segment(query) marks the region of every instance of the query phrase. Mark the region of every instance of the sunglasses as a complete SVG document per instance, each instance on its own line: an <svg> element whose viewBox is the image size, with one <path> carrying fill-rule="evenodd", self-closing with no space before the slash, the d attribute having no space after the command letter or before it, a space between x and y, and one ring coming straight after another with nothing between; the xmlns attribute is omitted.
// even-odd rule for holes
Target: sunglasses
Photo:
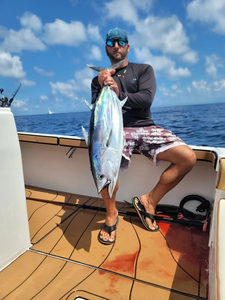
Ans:
<svg viewBox="0 0 225 300"><path fill-rule="evenodd" d="M124 46L126 45L128 41L126 39L120 38L122 39L117 39L113 40L115 39L110 39L106 41L106 45L110 47L114 47L116 42L117 42L119 46Z"/></svg>

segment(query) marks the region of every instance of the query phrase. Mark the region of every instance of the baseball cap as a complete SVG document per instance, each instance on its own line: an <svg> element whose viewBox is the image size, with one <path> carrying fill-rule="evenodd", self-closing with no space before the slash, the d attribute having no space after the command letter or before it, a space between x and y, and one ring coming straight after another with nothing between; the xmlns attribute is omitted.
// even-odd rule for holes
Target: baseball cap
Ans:
<svg viewBox="0 0 225 300"><path fill-rule="evenodd" d="M109 30L106 36L106 41L110 39L118 38L122 38L127 40L128 42L128 39L126 31L122 29L118 28L114 28L114 29Z"/></svg>

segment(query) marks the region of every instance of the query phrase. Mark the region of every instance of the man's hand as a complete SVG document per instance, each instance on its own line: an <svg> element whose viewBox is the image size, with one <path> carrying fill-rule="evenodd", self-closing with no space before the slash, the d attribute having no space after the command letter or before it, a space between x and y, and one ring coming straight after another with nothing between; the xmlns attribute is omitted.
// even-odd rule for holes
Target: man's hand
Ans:
<svg viewBox="0 0 225 300"><path fill-rule="evenodd" d="M115 70L110 71L110 72L106 70L99 72L98 79L98 81L101 87L103 87L103 85L107 85L111 87L113 90L114 88L114 90L118 97L119 95L119 89L117 84L112 77L112 76L115 72Z"/></svg>

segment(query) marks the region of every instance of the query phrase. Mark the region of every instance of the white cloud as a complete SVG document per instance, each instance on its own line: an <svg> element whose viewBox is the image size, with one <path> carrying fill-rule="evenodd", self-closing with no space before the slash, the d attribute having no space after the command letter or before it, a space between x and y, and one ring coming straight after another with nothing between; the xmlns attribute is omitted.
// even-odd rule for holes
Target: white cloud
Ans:
<svg viewBox="0 0 225 300"><path fill-rule="evenodd" d="M192 82L192 86L194 87L198 94L204 95L205 96L209 96L213 95L213 97L224 97L225 87L225 80L223 79L221 80L208 83L205 80L195 81Z"/></svg>
<svg viewBox="0 0 225 300"><path fill-rule="evenodd" d="M172 89L168 88L166 88L164 84L163 84L159 86L159 91L162 92L163 95L169 97L176 97L181 96L179 95L183 93L182 92L179 88L178 90L178 87L174 85L170 88Z"/></svg>
<svg viewBox="0 0 225 300"><path fill-rule="evenodd" d="M189 68L181 68L181 67L177 69L175 67L175 62L171 60L164 56L153 56L149 50L147 49L139 49L135 48L135 53L138 60L147 63L151 65L156 72L163 72L169 80L176 80L183 77L188 77L192 75L188 69Z"/></svg>
<svg viewBox="0 0 225 300"><path fill-rule="evenodd" d="M55 73L52 71L48 72L44 70L37 67L34 67L34 70L38 73L43 76L50 77L55 76Z"/></svg>
<svg viewBox="0 0 225 300"><path fill-rule="evenodd" d="M163 53L176 54L183 54L189 51L189 47L188 46L189 40L185 33L182 25L179 21L176 16L173 16L168 18L164 18L149 16L144 20L142 20L136 23L136 30L135 34L131 37L135 42L143 45L143 47L148 47L154 49L160 49ZM154 28L154 30L151 29Z"/></svg>
<svg viewBox="0 0 225 300"><path fill-rule="evenodd" d="M215 66L214 62L210 61L210 59L208 58L206 58L206 71L210 76L215 77L217 76L217 68Z"/></svg>
<svg viewBox="0 0 225 300"><path fill-rule="evenodd" d="M106 13L106 14L109 19L116 18L121 18L122 20L131 24L135 24L138 20L138 10L140 10L144 12L149 12L155 0L122 0L124 1L118 0L113 0L113 1L105 3Z"/></svg>
<svg viewBox="0 0 225 300"><path fill-rule="evenodd" d="M42 51L46 49L46 47L41 41L40 37L36 36L41 31L43 26L40 18L37 16L29 12L25 12L20 19L20 22L23 28L17 31L11 29L9 30L3 27L0 28L0 34L5 40L0 44L0 48L5 51L12 52L16 52L18 53L24 50L33 51Z"/></svg>
<svg viewBox="0 0 225 300"><path fill-rule="evenodd" d="M73 80L69 80L68 83L58 82L54 83L50 82L50 83L52 90L52 94L56 95L57 94L59 93L67 97L72 99L73 100L78 100L78 96L73 93L78 90L78 87L75 81Z"/></svg>
<svg viewBox="0 0 225 300"><path fill-rule="evenodd" d="M40 98L40 100L48 100L48 97L44 95L41 95Z"/></svg>
<svg viewBox="0 0 225 300"><path fill-rule="evenodd" d="M64 101L60 98L56 97L55 100L57 103L63 102Z"/></svg>
<svg viewBox="0 0 225 300"><path fill-rule="evenodd" d="M12 106L19 109L19 110L26 111L28 110L26 106L26 104L28 100L29 99L24 99L26 100L15 100L12 102Z"/></svg>
<svg viewBox="0 0 225 300"><path fill-rule="evenodd" d="M205 62L206 68L206 72L211 76L215 78L216 76L217 78L217 69L220 68L224 68L224 59L222 59L215 54L214 54L210 56L206 56L206 64Z"/></svg>
<svg viewBox="0 0 225 300"><path fill-rule="evenodd" d="M89 91L91 84L91 82L94 76L94 71L89 68L86 68L80 71L75 72L75 77L79 86L79 89L86 91L88 89Z"/></svg>
<svg viewBox="0 0 225 300"><path fill-rule="evenodd" d="M207 82L203 80L199 80L201 81L194 81L193 80L192 85L196 90L200 91L201 90L206 90L207 86Z"/></svg>
<svg viewBox="0 0 225 300"><path fill-rule="evenodd" d="M160 86L159 87L159 91L162 92L164 96L169 96L170 94L170 92L168 88L166 88L164 84Z"/></svg>
<svg viewBox="0 0 225 300"><path fill-rule="evenodd" d="M52 94L57 95L59 93L73 100L78 100L77 92L81 91L85 91L90 90L91 82L94 76L94 71L88 68L84 68L86 69L75 72L75 79L76 80L72 79L65 83L66 82L55 82L57 83L50 82L50 83L52 90Z"/></svg>
<svg viewBox="0 0 225 300"><path fill-rule="evenodd" d="M24 87L28 87L36 85L36 82L30 80L24 79L20 81L22 82L21 83Z"/></svg>
<svg viewBox="0 0 225 300"><path fill-rule="evenodd" d="M155 0L131 0L131 1L134 5L135 6L139 9L146 12L147 11L148 11L152 8L154 1Z"/></svg>
<svg viewBox="0 0 225 300"><path fill-rule="evenodd" d="M41 19L37 16L29 12L25 12L21 18L20 17L20 22L23 27L25 27L30 28L35 31L40 31L42 28L42 23Z"/></svg>
<svg viewBox="0 0 225 300"><path fill-rule="evenodd" d="M0 52L0 75L6 77L17 78L21 78L25 76L27 74L23 71L23 67L19 56L13 56L9 53L5 52Z"/></svg>
<svg viewBox="0 0 225 300"><path fill-rule="evenodd" d="M22 50L35 51L42 51L46 49L46 47L38 37L36 37L32 30L29 28L24 28L18 31L11 30L7 31L7 36L6 34L5 39L3 42L0 46L1 49L10 52L21 52Z"/></svg>
<svg viewBox="0 0 225 300"><path fill-rule="evenodd" d="M54 23L47 23L44 25L44 29L43 40L48 44L60 44L68 46L79 46L82 42L86 41L86 36L85 27L82 22L77 21L73 21L69 24L60 19L56 19Z"/></svg>
<svg viewBox="0 0 225 300"><path fill-rule="evenodd" d="M92 26L94 25L89 24L87 28L87 34L90 39L96 42L103 43L104 43L104 42L99 32L99 28L96 26Z"/></svg>
<svg viewBox="0 0 225 300"><path fill-rule="evenodd" d="M28 12L27 12L20 18L20 22L23 28L17 31L11 30L13 29L8 30L3 27L0 27L0 36L4 38L4 41L0 44L0 48L4 51L13 52L20 52L24 50L33 51L42 51L47 49L46 45L42 42L44 42L50 45L58 44L70 46L79 46L83 42L87 40L86 33L86 29L82 22L74 21L67 23L60 19L56 19L54 23L46 23L43 27L41 19L37 16ZM89 23L87 30L87 34L97 42L103 42L103 41L99 33L99 28L90 24Z"/></svg>
<svg viewBox="0 0 225 300"><path fill-rule="evenodd" d="M183 61L189 64L196 64L198 61L199 60L197 52L195 51L189 50L191 51L186 52L182 57Z"/></svg>
<svg viewBox="0 0 225 300"><path fill-rule="evenodd" d="M194 21L199 21L203 23L212 24L214 25L213 30L219 34L225 34L225 1L223 0L193 0L192 2L188 4L187 8L188 18Z"/></svg>
<svg viewBox="0 0 225 300"><path fill-rule="evenodd" d="M175 67L173 65L169 70L169 76L172 78L168 78L172 80L174 79L178 79L184 77L190 77L191 75L190 70L189 72L188 68L184 67L186 68L181 68L181 67L177 69L173 68Z"/></svg>
<svg viewBox="0 0 225 300"><path fill-rule="evenodd" d="M130 0L122 0L124 1L118 0L113 0L113 1L105 3L107 17L110 19L114 18L118 19L122 19L122 20L127 22L131 24L135 24L138 20L138 15L136 10L134 6L132 5Z"/></svg>
<svg viewBox="0 0 225 300"><path fill-rule="evenodd" d="M90 50L90 53L87 55L90 60L92 59L95 60L101 60L102 58L101 49L100 51L99 47L93 45Z"/></svg>
<svg viewBox="0 0 225 300"><path fill-rule="evenodd" d="M225 89L225 80L224 79L222 80L217 82L213 82L212 87L213 90L216 91L224 91Z"/></svg>

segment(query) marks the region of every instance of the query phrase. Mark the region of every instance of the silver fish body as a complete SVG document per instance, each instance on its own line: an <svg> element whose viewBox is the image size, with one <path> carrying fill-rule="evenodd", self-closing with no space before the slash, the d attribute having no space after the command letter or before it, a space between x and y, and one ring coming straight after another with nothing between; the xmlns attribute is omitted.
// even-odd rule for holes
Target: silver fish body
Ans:
<svg viewBox="0 0 225 300"><path fill-rule="evenodd" d="M89 135L83 127L82 130L89 149L89 157L91 169L95 184L99 193L106 187L108 187L108 194L111 199L118 177L124 143L123 127L122 108L127 99L120 101L114 91L108 86L103 86L103 87L94 105L90 106L92 111L89 129Z"/></svg>

